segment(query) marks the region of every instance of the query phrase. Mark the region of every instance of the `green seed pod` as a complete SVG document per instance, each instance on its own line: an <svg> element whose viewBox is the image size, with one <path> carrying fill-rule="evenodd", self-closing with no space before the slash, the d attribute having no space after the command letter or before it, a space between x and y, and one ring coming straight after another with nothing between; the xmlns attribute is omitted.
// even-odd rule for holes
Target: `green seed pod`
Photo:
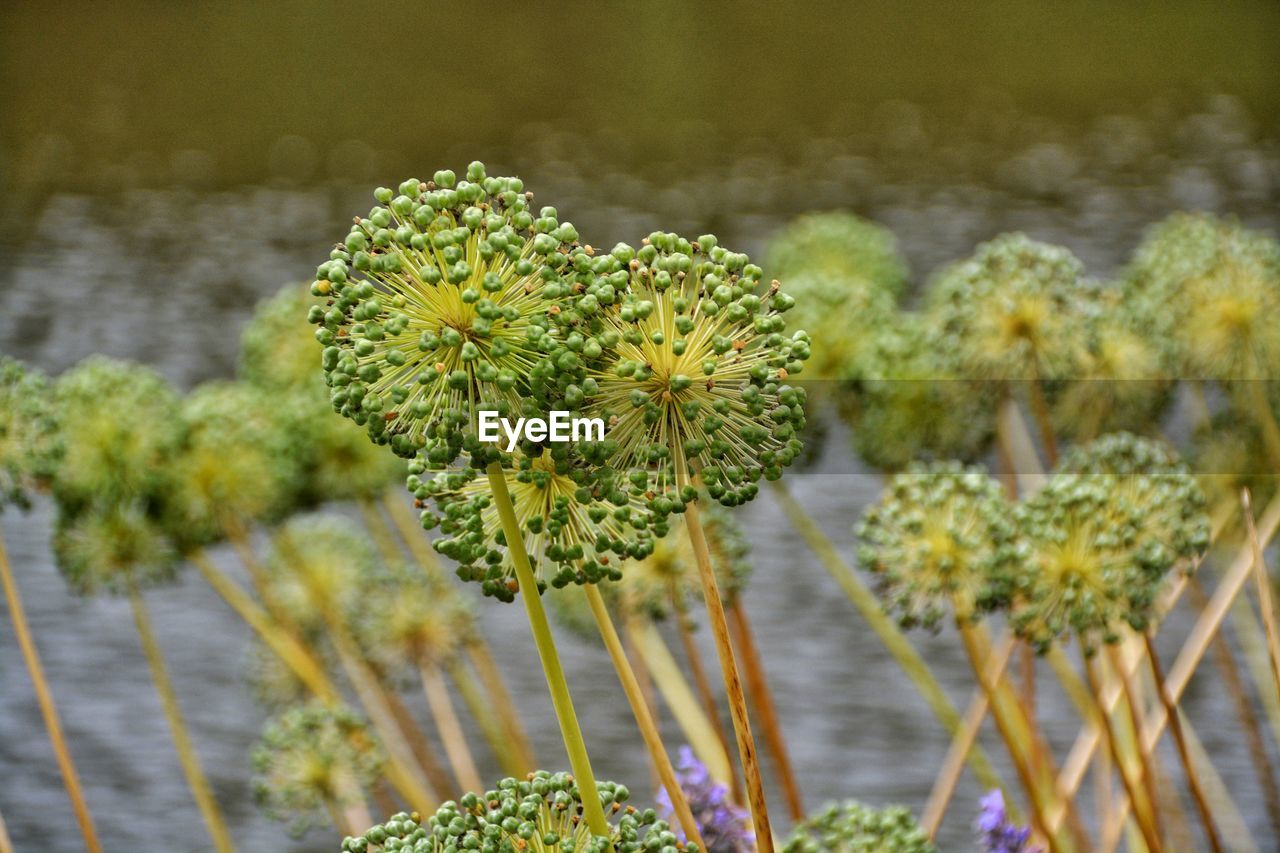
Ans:
<svg viewBox="0 0 1280 853"><path fill-rule="evenodd" d="M783 853L935 853L938 848L930 841L927 834L905 807L891 806L879 809L854 801L846 801L840 804L828 806L807 818L795 827L783 848Z"/></svg>
<svg viewBox="0 0 1280 853"><path fill-rule="evenodd" d="M1148 626L1166 574L1180 561L1188 564L1209 546L1209 523L1204 511L1205 499L1193 477L1172 451L1159 443L1118 433L1069 452L1045 486L1017 507L1017 521L1029 548L1010 622L1018 633L1042 651L1064 632L1078 633L1088 645L1116 640L1125 624L1140 632Z"/></svg>
<svg viewBox="0 0 1280 853"><path fill-rule="evenodd" d="M667 824L658 819L653 808L642 811L625 804L630 795L626 787L607 781L597 782L601 803L612 818L609 838L592 836L582 816L582 798L571 775L538 770L523 779L503 778L491 791L468 794L446 803L424 821L417 813L400 813L359 837L344 839L341 853L391 853L395 850L434 853L469 850L515 853L532 849L578 853L605 853L611 848L618 853L672 853L678 849L697 853L697 846L680 842Z"/></svg>
<svg viewBox="0 0 1280 853"><path fill-rule="evenodd" d="M861 566L878 575L885 606L905 628L922 625L933 629L948 611L965 624L1008 602L1020 563L1015 530L1010 521L1011 511L998 486L981 468L966 468L957 463L916 464L891 479L880 502L868 508L856 529Z"/></svg>
<svg viewBox="0 0 1280 853"><path fill-rule="evenodd" d="M609 463L623 473L656 474L659 492L688 485L687 468L702 469L708 495L730 507L754 498L760 478L777 479L802 448L796 433L804 427L804 391L786 383L809 356L808 336L802 331L785 337L783 316L775 304L779 286L761 284L759 268L748 264L746 257L716 247L708 252L677 235L655 231L638 252L626 246L600 259L596 290L616 273L625 273L628 287L618 308L598 314L604 337L614 342L586 372L597 388L584 405L585 414L603 418L609 426L608 437L619 446ZM626 266L618 258L635 254ZM686 342L677 355L675 342Z"/></svg>
<svg viewBox="0 0 1280 853"><path fill-rule="evenodd" d="M290 833L298 838L310 829L330 826L332 812L354 806L363 807L365 790L378 779L385 761L382 751L365 722L350 710L325 706L317 702L289 710L268 722L252 757L255 772L254 791L259 807L273 819L289 823Z"/></svg>
<svg viewBox="0 0 1280 853"><path fill-rule="evenodd" d="M30 494L50 480L62 454L62 445L49 383L43 376L14 359L0 356L0 513L10 504L25 510L30 507Z"/></svg>
<svg viewBox="0 0 1280 853"><path fill-rule="evenodd" d="M1068 250L1031 240L1020 234L1006 234L979 246L971 258L948 266L932 281L925 304L943 334L940 343L953 353L964 378L996 380L1047 380L1078 375L1086 357L1087 317L1092 310L1095 286L1083 278L1083 266Z"/></svg>

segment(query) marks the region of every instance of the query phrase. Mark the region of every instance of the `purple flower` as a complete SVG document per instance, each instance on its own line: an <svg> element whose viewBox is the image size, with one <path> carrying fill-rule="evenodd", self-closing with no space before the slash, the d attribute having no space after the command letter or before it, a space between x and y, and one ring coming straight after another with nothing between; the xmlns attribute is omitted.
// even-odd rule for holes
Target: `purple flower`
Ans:
<svg viewBox="0 0 1280 853"><path fill-rule="evenodd" d="M1008 817L1002 792L998 789L993 789L980 800L980 811L974 825L980 839L984 853L1036 853L1027 844L1032 830L1028 827L1021 827L1013 824Z"/></svg>
<svg viewBox="0 0 1280 853"><path fill-rule="evenodd" d="M730 801L727 786L713 781L708 770L696 757L687 745L680 748L677 766L677 777L706 845L706 853L753 853L755 847L749 813ZM658 790L656 798L664 819L671 823L672 829L681 840L687 840L674 816L674 810L667 790Z"/></svg>

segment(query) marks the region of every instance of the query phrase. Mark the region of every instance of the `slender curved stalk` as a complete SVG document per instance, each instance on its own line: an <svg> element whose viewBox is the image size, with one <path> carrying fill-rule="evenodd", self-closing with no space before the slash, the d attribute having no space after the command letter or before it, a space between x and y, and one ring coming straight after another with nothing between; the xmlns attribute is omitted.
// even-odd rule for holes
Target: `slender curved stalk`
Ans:
<svg viewBox="0 0 1280 853"><path fill-rule="evenodd" d="M645 698L631 666L602 596L595 584L587 584L584 588L585 595L634 717L662 785L666 789L676 817L687 839L696 843L700 849L706 849L702 836Z"/></svg>
<svg viewBox="0 0 1280 853"><path fill-rule="evenodd" d="M0 853L14 853L14 849L2 813L0 813Z"/></svg>
<svg viewBox="0 0 1280 853"><path fill-rule="evenodd" d="M730 754L730 746L699 650L693 636L693 628L684 600L676 592L673 583L671 593L676 626L682 649L692 677L693 685L702 704L705 715L722 747L726 756ZM743 802L742 781L730 764L730 775L729 784L731 798L736 802Z"/></svg>
<svg viewBox="0 0 1280 853"><path fill-rule="evenodd" d="M1133 682L1133 675L1125 666L1122 658L1114 645L1108 645L1107 650L1109 659L1120 687L1135 750L1140 777L1153 825L1158 828L1164 825L1161 813L1152 756L1152 752L1142 748L1145 741L1142 706Z"/></svg>
<svg viewBox="0 0 1280 853"><path fill-rule="evenodd" d="M1222 847L1219 834L1201 784L1199 776L1191 759L1177 704L1167 691L1163 672L1151 632L1143 632L1143 638L1152 675L1156 689L1170 719L1169 727L1172 732L1179 758L1183 765L1188 785L1210 847L1214 853L1221 853Z"/></svg>
<svg viewBox="0 0 1280 853"><path fill-rule="evenodd" d="M467 742L466 737L455 711L447 687L438 667L431 663L424 663L419 668L425 695L433 718L439 731L445 752L458 784L460 791L479 792L485 790Z"/></svg>
<svg viewBox="0 0 1280 853"><path fill-rule="evenodd" d="M699 759L707 768L712 779L728 787L733 770L728 749L715 735L712 724L705 714L662 636L650 621L641 625L634 619L627 619L624 628L637 655L652 674L655 684L689 744Z"/></svg>
<svg viewBox="0 0 1280 853"><path fill-rule="evenodd" d="M1272 687L1280 696L1280 631L1277 627L1275 609L1271 594L1262 547L1253 515L1250 496L1247 489L1242 492L1242 503L1251 550L1253 574L1264 630L1272 678ZM1259 690L1265 689L1259 684Z"/></svg>
<svg viewBox="0 0 1280 853"><path fill-rule="evenodd" d="M1100 678L1092 655L1085 651L1084 656L1084 666L1087 682L1094 696L1102 730L1105 735L1111 758L1117 769L1130 802L1136 804L1134 811L1140 831L1148 848L1155 853L1162 851L1162 844L1153 816L1148 809L1146 799L1138 797L1139 785L1131 776L1129 766L1121 752L1119 739L1106 708ZM1142 750L1142 743L1137 743L1137 749Z"/></svg>
<svg viewBox="0 0 1280 853"><path fill-rule="evenodd" d="M395 565L404 562L404 553L398 545L390 527L379 511L378 506L370 499L359 499L358 505L365 526L382 560L389 565Z"/></svg>
<svg viewBox="0 0 1280 853"><path fill-rule="evenodd" d="M7 603L15 635L35 692L39 709L53 749L56 761L87 851L98 853L102 850L64 734L60 718L31 633L19 592L3 543L0 538L0 585ZM0 820L0 853L2 853L7 838Z"/></svg>
<svg viewBox="0 0 1280 853"><path fill-rule="evenodd" d="M588 826L593 835L608 838L610 833L600 800L595 778L551 629L541 599L541 594L523 543L523 537L500 463L496 461L487 464L486 473L503 529L530 625L531 631L548 686L567 754L578 788Z"/></svg>
<svg viewBox="0 0 1280 853"><path fill-rule="evenodd" d="M1246 388L1246 404L1261 435L1267 458L1273 473L1280 473L1280 426L1277 422L1265 389L1265 380L1242 380Z"/></svg>
<svg viewBox="0 0 1280 853"><path fill-rule="evenodd" d="M755 741L752 732L740 672L730 637L724 608L696 502L692 502L685 509L686 527L694 553L713 637L715 641L725 687L755 833L757 848L762 853L773 853L774 845ZM677 479L681 486L688 484L688 477L677 474Z"/></svg>
<svg viewBox="0 0 1280 853"><path fill-rule="evenodd" d="M907 676L950 736L954 739L962 730L960 715L924 660L891 617L886 614L875 596L862 582L858 575L844 560L826 535L790 493L780 480L773 483L776 498L793 527L819 559L820 563L840 586L849 600ZM980 744L968 752L967 761L976 778L985 788L1004 788Z"/></svg>
<svg viewBox="0 0 1280 853"><path fill-rule="evenodd" d="M1040 434L1048 467L1052 468L1057 465L1059 455L1058 450L1058 445L1052 423L1051 413L1045 397L1040 379L1034 379L1027 383L1027 390L1030 409Z"/></svg>
<svg viewBox="0 0 1280 853"><path fill-rule="evenodd" d="M147 609L141 593L137 588L130 590L129 598L139 639L150 669L186 780L203 818L214 846L219 853L230 853L235 850L223 816L201 766L179 706L177 698L152 627Z"/></svg>
<svg viewBox="0 0 1280 853"><path fill-rule="evenodd" d="M465 670L465 665L461 660L455 659L446 663L446 669L462 699L467 711L475 721L505 775L516 777L521 776L533 769L520 763L508 743L502 726L485 697L481 693L470 673Z"/></svg>
<svg viewBox="0 0 1280 853"><path fill-rule="evenodd" d="M734 597L728 610L734 642L743 662L745 676L752 703L761 723L766 745L769 750L793 821L801 821L805 816L801 796L784 739L776 707L750 623L740 597Z"/></svg>

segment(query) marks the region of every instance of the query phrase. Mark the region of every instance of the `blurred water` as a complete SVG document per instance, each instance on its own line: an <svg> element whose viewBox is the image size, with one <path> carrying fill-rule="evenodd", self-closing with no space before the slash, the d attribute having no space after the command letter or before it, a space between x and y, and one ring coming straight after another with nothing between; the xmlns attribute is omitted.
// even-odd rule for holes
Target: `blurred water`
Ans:
<svg viewBox="0 0 1280 853"><path fill-rule="evenodd" d="M810 209L849 207L895 230L918 280L983 239L1014 227L1072 248L1098 276L1114 272L1149 224L1178 208L1232 213L1275 234L1280 221L1280 148L1236 100L1220 95L1185 108L1173 100L1075 125L1020 113L998 99L968 126L946 126L926 109L903 101L883 105L873 126L812 136L795 145L759 138L707 142L712 129L694 124L673 129L673 152L683 137L700 137L697 165L637 166L608 131L576 136L536 124L522 129L525 151L492 153L598 246L637 240L654 227L721 234L722 243L755 253L788 216ZM181 386L233 373L238 334L256 302L286 281L305 279L352 214L369 207L368 186L301 182L328 163L341 162L384 184L446 164L460 169L473 154L460 149L447 164L402 162L344 141L324 149L298 137L282 137L269 152L275 178L262 185L223 189L200 188L207 157L193 150L173 166L186 183L147 183L124 161L113 173L119 185L86 194L30 186L2 209L9 226L0 240L0 349L55 373L96 351L153 363ZM843 796L921 808L947 746L942 732L878 643L788 526L768 493L741 511L758 569L747 598L808 805ZM48 553L51 513L43 503L31 516L4 515L4 536L99 828L109 850L204 850L208 843L181 777L124 601L75 599L67 594ZM263 718L240 678L248 632L207 587L189 574L177 585L147 595L198 748L242 850L333 850L333 842L316 834L295 844L251 804L249 753ZM19 850L74 851L77 836L6 615L0 619L0 807ZM598 774L627 782L639 795L647 785L643 751L603 651L562 630L567 665ZM852 525L881 482L851 458L846 437L836 428L818 467L789 476L790 486L850 559ZM486 602L479 610L545 765L560 766L555 725L521 610ZM1186 709L1264 849L1273 844L1228 702L1213 675L1202 674L1191 684ZM971 681L952 636L914 638L959 706L967 702ZM979 791L966 776L942 836L947 849L966 849ZM1040 711L1060 750L1075 736L1077 717L1046 680ZM38 153L56 167L68 148L52 138ZM1170 642L1186 629L1185 615L1174 618ZM983 737L993 757L1002 753L990 730ZM235 573L231 556L215 551L218 561ZM483 755L487 776L498 771Z"/></svg>

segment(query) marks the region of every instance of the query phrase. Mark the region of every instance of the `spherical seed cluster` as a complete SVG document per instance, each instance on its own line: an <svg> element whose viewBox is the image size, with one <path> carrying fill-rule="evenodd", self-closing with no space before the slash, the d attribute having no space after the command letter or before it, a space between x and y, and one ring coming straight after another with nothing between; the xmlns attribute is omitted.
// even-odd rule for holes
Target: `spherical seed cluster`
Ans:
<svg viewBox="0 0 1280 853"><path fill-rule="evenodd" d="M278 531L266 563L271 598L307 636L325 636L325 615L341 616L356 610L363 599L364 589L376 572L377 558L369 542L350 521L329 515L310 515L294 517Z"/></svg>
<svg viewBox="0 0 1280 853"><path fill-rule="evenodd" d="M807 379L835 379L862 361L878 327L893 318L897 300L907 280L907 267L898 253L894 236L889 230L846 212L830 212L800 216L773 238L765 267L783 282L783 291L796 299L796 306L788 321L823 342L806 369Z"/></svg>
<svg viewBox="0 0 1280 853"><path fill-rule="evenodd" d="M327 826L331 820L331 810L364 803L364 791L379 777L384 761L382 752L364 721L348 709L328 707L318 702L291 709L267 723L260 742L253 752L255 797L262 808L273 819L289 823L291 835L300 836L310 828Z"/></svg>
<svg viewBox="0 0 1280 853"><path fill-rule="evenodd" d="M480 450L473 428L480 409L517 415L563 371L578 371L580 355L600 349L600 343L586 336L560 336L555 316L571 303L571 287L561 274L572 270L567 250L579 239L571 223L560 223L554 207L535 213L519 179L487 176L483 163L472 163L462 182L450 171L437 172L432 181L407 180L395 191L383 187L374 193L379 205L354 224L346 240L318 270L313 292L327 301L311 310L310 319L320 326L316 336L324 346L323 365L335 409L364 426L375 443L389 444L396 453L409 458L422 449L433 463L448 464L464 449Z"/></svg>
<svg viewBox="0 0 1280 853"><path fill-rule="evenodd" d="M176 576L181 556L160 522L151 515L149 508L140 500L129 500L76 513L60 513L52 542L56 562L71 590L79 595L91 595L103 592L119 595L128 594L134 590L168 582Z"/></svg>
<svg viewBox="0 0 1280 853"><path fill-rule="evenodd" d="M359 606L353 618L356 637L368 658L383 674L395 674L411 667L415 674L419 668L443 666L453 659L475 631L474 616L467 602L451 584L416 567L399 565L380 569L362 587Z"/></svg>
<svg viewBox="0 0 1280 853"><path fill-rule="evenodd" d="M310 309L322 302L310 294L307 285L290 284L283 287L272 296L259 302L249 322L241 333L237 372L240 377L252 384L269 391L289 393L310 389L328 396L327 387L319 370L321 359L316 347L314 327L307 319Z"/></svg>
<svg viewBox="0 0 1280 853"><path fill-rule="evenodd" d="M606 853L611 846L616 853L675 853L679 850L697 851L695 845L683 845L651 808L641 812L625 804L630 792L623 786L610 782L597 782L602 804L613 819L610 838L592 836L583 817L579 791L570 774L538 771L523 779L506 778L493 789L480 795L470 793L445 804L424 822L418 814L401 813L357 838L344 839L342 853L445 853L472 849L484 853L520 853L548 851L571 851L575 853Z"/></svg>
<svg viewBox="0 0 1280 853"><path fill-rule="evenodd" d="M1243 229L1237 222L1202 214L1175 214L1156 227L1137 251L1128 273L1134 288L1148 292L1161 309L1153 318L1158 323L1152 330L1155 339L1167 342L1170 366L1179 377L1212 379L1263 379L1276 377L1280 356L1280 327L1274 321L1280 313L1280 243L1264 234Z"/></svg>
<svg viewBox="0 0 1280 853"><path fill-rule="evenodd" d="M290 436L270 395L254 386L236 382L214 382L201 385L183 400L181 414L186 435L183 450L175 465L182 515L172 529L178 541L200 543L218 538L227 527L275 521L293 505L300 473L290 452Z"/></svg>
<svg viewBox="0 0 1280 853"><path fill-rule="evenodd" d="M638 251L622 243L592 263L599 289L626 290L619 309L601 312L600 320L618 342L588 364L587 379L595 381L582 411L605 420L618 449L608 462L631 478L658 474L658 492L687 484L686 467L700 468L710 497L732 507L756 495L760 478L776 479L801 451L797 434L804 425L804 390L786 384L809 357L809 339L804 331L785 336L783 314L796 303L776 285L761 285L762 270L745 255L725 250L711 234L692 242L674 234L654 232Z"/></svg>
<svg viewBox="0 0 1280 853"><path fill-rule="evenodd" d="M650 492L651 476L634 475L626 480L599 461L608 456L612 441L591 445L563 446L514 454L504 474L528 555L541 584L545 581L556 587L619 578L624 561L644 558L652 552L655 540L667 534L667 516L684 507L670 498ZM423 523L429 530L438 524L442 535L432 543L437 550L459 563L458 576L481 583L484 593L509 602L517 590L513 567L506 557L506 540L488 482L476 468L455 469L429 476L420 460L411 463L408 484L421 507L432 501L439 513L423 512Z"/></svg>
<svg viewBox="0 0 1280 853"><path fill-rule="evenodd" d="M879 327L850 384L851 392L841 399L841 410L852 426L851 439L855 450L866 463L886 471L903 471L911 462L932 459L976 460L988 446L994 430L994 399L963 381L954 365L945 357L927 316L903 312Z"/></svg>
<svg viewBox="0 0 1280 853"><path fill-rule="evenodd" d="M860 564L879 576L886 608L906 627L921 625L933 628L950 609L958 621L969 622L1008 601L1016 577L1019 555L1009 507L998 485L981 468L966 468L955 462L914 465L891 480L882 499L866 511L857 529Z"/></svg>
<svg viewBox="0 0 1280 853"><path fill-rule="evenodd" d="M242 676L254 698L261 706L273 712L279 712L306 702L310 695L309 689L292 668L271 648L259 641L251 641L244 654L241 668ZM312 647L312 652L319 655L325 650Z"/></svg>
<svg viewBox="0 0 1280 853"><path fill-rule="evenodd" d="M1115 641L1124 625L1143 631L1152 618L1155 601L1167 572L1180 561L1193 559L1208 546L1209 530L1202 493L1188 471L1167 448L1157 443L1123 434L1106 437L1070 453L1043 489L1029 497L1017 508L1017 520L1028 545L1028 557L1018 582L1018 594L1011 621L1015 631L1042 650L1068 630L1081 636L1087 643Z"/></svg>
<svg viewBox="0 0 1280 853"><path fill-rule="evenodd" d="M906 807L892 806L879 809L852 800L826 807L797 826L783 848L783 853L827 853L832 850L841 853L936 853L937 849Z"/></svg>
<svg viewBox="0 0 1280 853"><path fill-rule="evenodd" d="M0 512L9 504L26 510L30 504L30 495L37 485L51 476L61 453L57 419L50 398L50 387L43 375L27 368L15 359L0 356Z"/></svg>
<svg viewBox="0 0 1280 853"><path fill-rule="evenodd" d="M1216 521L1226 523L1219 531L1219 541L1238 541L1246 532L1240 512L1241 490L1248 487L1256 507L1266 506L1275 494L1278 483L1274 470L1261 449L1264 445L1257 423L1229 410L1218 414L1195 431L1190 456L1197 479L1205 493L1209 510Z"/></svg>
<svg viewBox="0 0 1280 853"><path fill-rule="evenodd" d="M951 265L932 283L926 306L934 315L943 334L942 343L957 356L959 369L966 378L1003 380L1048 379L1077 375L1084 359L1085 323L1091 307L1093 286L1083 279L1083 265L1066 249L1033 241L1017 233L1004 235L979 246L971 258Z"/></svg>

